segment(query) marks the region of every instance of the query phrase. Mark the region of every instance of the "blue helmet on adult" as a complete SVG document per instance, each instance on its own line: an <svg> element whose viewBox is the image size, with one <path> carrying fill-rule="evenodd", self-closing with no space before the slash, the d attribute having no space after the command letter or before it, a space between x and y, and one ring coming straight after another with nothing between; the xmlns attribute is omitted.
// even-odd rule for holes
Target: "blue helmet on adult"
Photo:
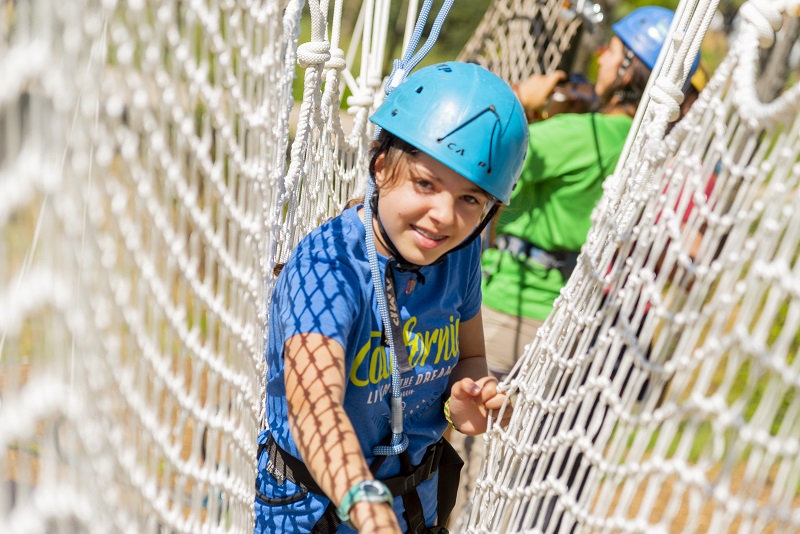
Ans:
<svg viewBox="0 0 800 534"><path fill-rule="evenodd" d="M447 62L422 68L411 75L388 95L385 101L370 118L372 122L462 175L502 203L507 204L521 172L528 144L528 127L523 108L508 84L496 75L476 64L457 62Z"/></svg>
<svg viewBox="0 0 800 534"><path fill-rule="evenodd" d="M617 36L651 71L655 65L662 47L666 40L674 15L672 10L657 6L645 6L635 10L612 25L612 29Z"/></svg>
<svg viewBox="0 0 800 534"><path fill-rule="evenodd" d="M650 70L654 68L661 50L667 38L670 26L674 17L674 12L670 9L658 6L645 6L635 10L612 25L612 29L625 46L633 52ZM698 68L700 61L700 53L695 58L687 78L687 87L691 78Z"/></svg>

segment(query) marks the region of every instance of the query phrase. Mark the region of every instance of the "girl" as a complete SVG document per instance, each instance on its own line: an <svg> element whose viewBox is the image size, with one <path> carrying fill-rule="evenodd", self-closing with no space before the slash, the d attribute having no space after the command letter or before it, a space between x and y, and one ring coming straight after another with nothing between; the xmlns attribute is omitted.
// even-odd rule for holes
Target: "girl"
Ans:
<svg viewBox="0 0 800 534"><path fill-rule="evenodd" d="M527 145L527 128L522 107L507 84L478 65L452 62L423 68L394 90L371 118L382 130L372 152L366 205L355 205L309 234L296 248L277 280L271 307L268 347L267 408L269 429L259 436L255 532L440 532L453 505L459 459L442 437L448 424L472 436L485 431L489 410L499 409L506 397L496 390L497 380L487 376L481 314L479 235L501 203L507 203L521 170Z"/></svg>

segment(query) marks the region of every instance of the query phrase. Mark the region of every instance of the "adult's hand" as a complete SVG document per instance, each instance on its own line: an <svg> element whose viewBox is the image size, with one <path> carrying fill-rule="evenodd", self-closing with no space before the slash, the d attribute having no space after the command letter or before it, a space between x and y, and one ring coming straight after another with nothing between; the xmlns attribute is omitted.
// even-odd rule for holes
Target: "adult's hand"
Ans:
<svg viewBox="0 0 800 534"><path fill-rule="evenodd" d="M512 86L517 97L522 105L529 120L540 111L546 107L555 88L558 83L566 79L568 75L563 71L557 70L550 74L546 75L532 75L526 80L516 85Z"/></svg>

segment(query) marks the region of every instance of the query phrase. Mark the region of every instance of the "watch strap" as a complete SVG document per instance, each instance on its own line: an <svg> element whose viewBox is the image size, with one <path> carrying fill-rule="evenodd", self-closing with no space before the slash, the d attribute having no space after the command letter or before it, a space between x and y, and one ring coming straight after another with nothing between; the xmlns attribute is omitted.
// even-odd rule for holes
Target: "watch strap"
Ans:
<svg viewBox="0 0 800 534"><path fill-rule="evenodd" d="M359 502L384 502L392 504L393 498L389 490L384 483L378 480L364 480L353 485L344 496L340 505L337 510L337 514L343 523L350 525L350 511L355 504Z"/></svg>

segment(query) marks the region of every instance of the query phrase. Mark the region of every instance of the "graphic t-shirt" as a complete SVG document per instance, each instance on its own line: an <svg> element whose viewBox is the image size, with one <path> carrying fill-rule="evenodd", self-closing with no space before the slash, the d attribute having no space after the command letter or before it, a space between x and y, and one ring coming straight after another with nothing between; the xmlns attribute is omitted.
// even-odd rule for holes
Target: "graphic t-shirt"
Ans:
<svg viewBox="0 0 800 534"><path fill-rule="evenodd" d="M368 465L374 461L373 446L388 444L391 388L391 371L381 334L383 330L366 252L364 225L358 215L358 205L311 232L294 251L277 280L271 304L267 355L267 394L266 403L269 431L282 448L297 458L301 457L289 429L284 376L283 345L295 334L316 333L329 337L345 348L346 380L344 407L354 426ZM409 440L408 451L414 464L420 464L428 447L440 439L446 427L442 397L459 356L458 339L459 325L477 315L481 304L479 255L481 245L477 240L464 249L449 255L439 264L421 268L426 283L417 283L414 274L394 271L404 341L412 371L401 377L405 434ZM328 498L311 494L289 503L301 490L289 481L281 485L265 471L266 451L259 460L258 491L274 505L256 500L257 530L301 532L311 528L329 503ZM437 476L418 487L428 526L436 521ZM400 473L399 457L388 456L379 470L378 478L394 476ZM402 499L396 498L394 506L403 528ZM378 254L381 272L385 272L387 259ZM267 440L264 432L259 442ZM342 525L339 531L350 531Z"/></svg>
<svg viewBox="0 0 800 534"><path fill-rule="evenodd" d="M602 194L602 183L614 170L632 123L629 115L583 114L561 114L544 121L530 125L529 147L520 180L512 195L510 205L502 209L495 227L495 235L511 234L548 251L579 251L589 233L591 213ZM566 282L560 270L546 268L534 262L521 260L508 252L490 248L483 253L482 262L484 272L483 303L493 309L511 315L543 320L549 315L555 299Z"/></svg>

